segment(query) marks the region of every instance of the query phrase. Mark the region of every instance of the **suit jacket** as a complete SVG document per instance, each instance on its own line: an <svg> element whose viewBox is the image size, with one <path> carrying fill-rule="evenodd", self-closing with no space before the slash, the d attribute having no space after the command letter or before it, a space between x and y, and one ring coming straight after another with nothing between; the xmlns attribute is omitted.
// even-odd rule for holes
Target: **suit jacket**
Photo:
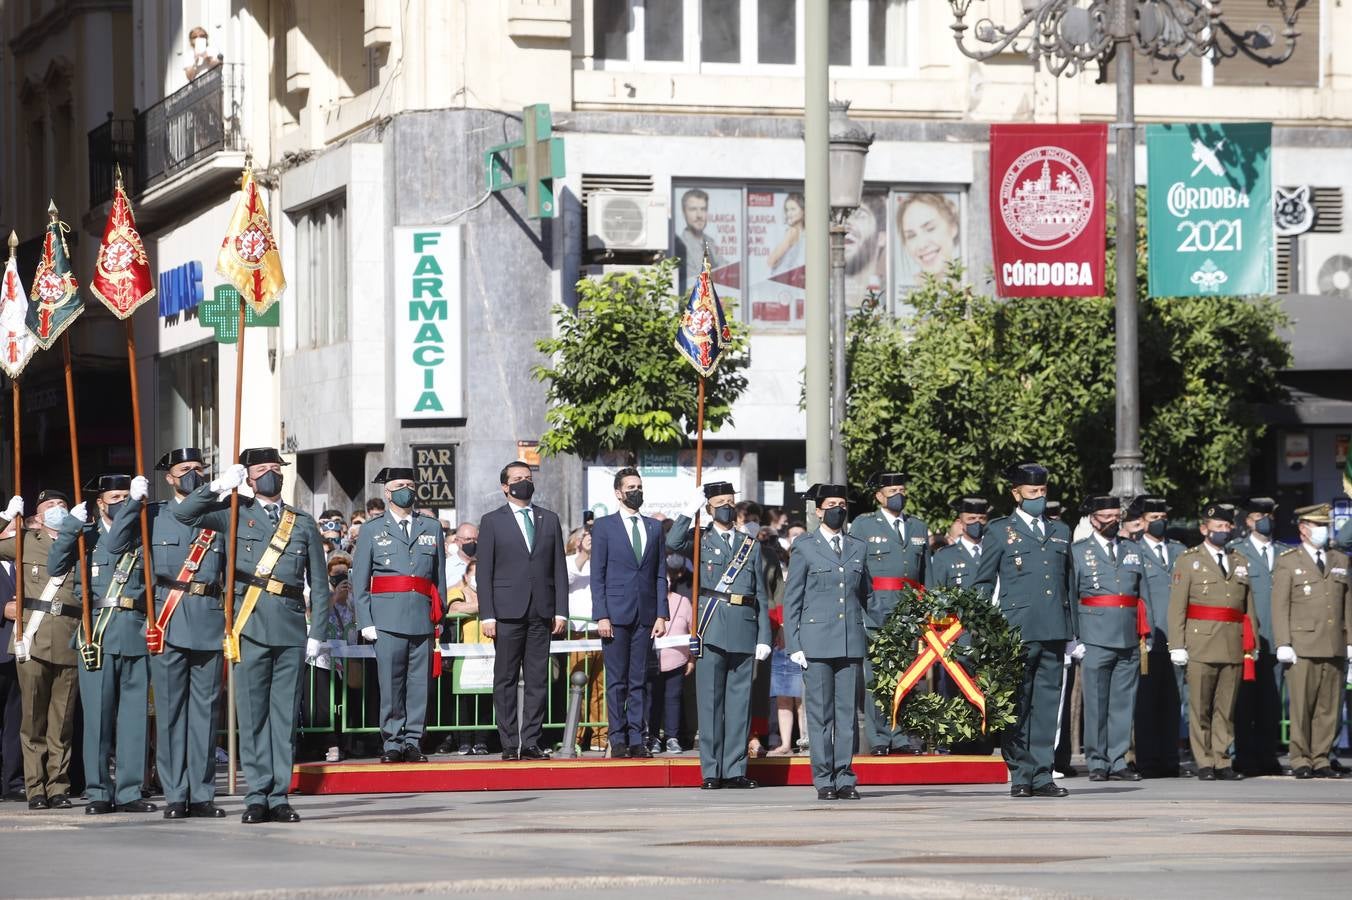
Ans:
<svg viewBox="0 0 1352 900"><path fill-rule="evenodd" d="M987 598L994 595L998 579L998 604L1002 613L1011 624L1019 628L1024 642L1068 640L1076 633L1076 610L1069 597L1071 574L1069 527L1059 520L1043 520L1044 534L1041 538L1018 514L992 520L983 539L981 557L972 587Z"/></svg>
<svg viewBox="0 0 1352 900"><path fill-rule="evenodd" d="M1142 596L1146 599L1149 610L1155 651L1164 651L1167 646L1169 605L1172 575L1177 560L1187 549L1182 543L1172 540L1164 541L1166 562L1161 562L1152 542L1144 537L1138 540L1142 562Z"/></svg>
<svg viewBox="0 0 1352 900"><path fill-rule="evenodd" d="M635 559L632 540L626 516L616 513L595 520L592 527L591 585L594 620L610 619L613 624L650 627L656 618L669 619L664 541L661 527L655 519L639 516L645 539L641 562Z"/></svg>
<svg viewBox="0 0 1352 900"><path fill-rule="evenodd" d="M1325 555L1325 572L1321 576L1314 561L1303 546L1285 550L1276 560L1273 576L1272 606L1274 634L1277 646L1290 645L1298 657L1321 658L1343 657L1352 641L1352 591L1349 587L1348 555L1336 550L1326 550Z"/></svg>
<svg viewBox="0 0 1352 900"><path fill-rule="evenodd" d="M224 621L223 579L226 562L225 549L228 533L217 533L190 580L214 586L216 596L195 595L185 591L166 628L165 643L178 648L205 651L219 651L223 649ZM177 580L194 541L202 530L182 523L166 510L183 502L177 499L150 505L152 555L155 577ZM157 584L155 590L157 614L172 588Z"/></svg>
<svg viewBox="0 0 1352 900"><path fill-rule="evenodd" d="M481 620L566 617L568 613L568 580L562 529L557 514L543 507L532 506L535 527L533 548L528 548L519 521L519 508L507 503L485 514L479 524L479 536L476 558L480 613Z"/></svg>
<svg viewBox="0 0 1352 900"><path fill-rule="evenodd" d="M436 626L431 615L432 599L415 591L371 593L371 580L374 575L409 575L431 581L443 599L446 595L445 572L445 548L439 523L435 518L413 514L410 521L408 539L389 511L362 524L352 556L352 588L357 628L363 628L374 625L378 630L395 634L415 636L431 634Z"/></svg>
<svg viewBox="0 0 1352 900"><path fill-rule="evenodd" d="M928 537L929 533L925 524L914 516L902 516L904 540L900 539L896 529L880 509L856 519L849 525L849 534L865 543L869 570L874 577L907 577L923 585L926 581L928 565L930 561ZM871 591L870 607L866 611L867 624L872 629L880 628L900 600L901 592L897 590Z"/></svg>
<svg viewBox="0 0 1352 900"><path fill-rule="evenodd" d="M1249 537L1233 542L1226 548L1245 557L1249 575L1249 584L1253 599L1261 650L1268 653L1275 653L1272 600L1273 596L1273 575L1275 571L1277 557L1290 548L1274 540L1269 545L1273 568L1269 569Z"/></svg>
<svg viewBox="0 0 1352 900"><path fill-rule="evenodd" d="M1192 604L1227 608L1238 611L1252 618L1254 614L1253 598L1248 583L1248 560L1237 552L1228 552L1226 562L1228 574L1222 575L1209 545L1203 544L1184 552L1175 563L1172 581L1169 615L1169 649L1187 649L1190 661L1217 664L1240 664L1243 656L1242 623L1187 618L1187 607Z"/></svg>
<svg viewBox="0 0 1352 900"><path fill-rule="evenodd" d="M14 662L12 650L14 621L5 617L0 612L0 664ZM15 599L15 579L10 570L13 567L0 566L0 607Z"/></svg>
<svg viewBox="0 0 1352 900"><path fill-rule="evenodd" d="M872 591L866 543L849 535L843 535L841 555L837 555L819 529L795 542L784 597L784 619L785 651L790 654L802 650L809 659L863 659L867 646L864 617Z"/></svg>
<svg viewBox="0 0 1352 900"><path fill-rule="evenodd" d="M23 635L29 643L31 657L59 666L76 666L78 658L71 644L76 630L81 624L79 605L74 594L74 586L78 581L78 574L67 578L54 597L62 605L62 615L45 614L43 623L35 635L30 628L34 610L23 610ZM42 529L32 530L25 529L21 532L23 536L23 569L25 605L40 598L51 574L48 569L49 555L55 539ZM15 545L13 537L0 540L0 558L13 562ZM0 517L0 525L7 525L9 520ZM12 631L6 645L12 647Z"/></svg>
<svg viewBox="0 0 1352 900"><path fill-rule="evenodd" d="M753 653L757 644L770 645L771 633L768 612L769 602L764 567L760 559L760 545L756 540L737 530L728 531L731 547L711 524L702 531L699 582L701 591L715 590L732 560L744 542L751 542L752 546L746 562L732 582L729 593L741 594L745 599L743 605L734 606L724 601L718 602L705 629L703 640L705 644L733 653ZM693 550L694 538L689 517L682 515L677 517L667 536L667 546L676 552L689 553ZM711 600L701 599L696 610L696 619L703 617Z"/></svg>
<svg viewBox="0 0 1352 900"><path fill-rule="evenodd" d="M93 598L100 599L107 597L112 589L114 572L121 557L140 548L139 505L127 500L107 524L92 501L89 506L95 521L83 526L89 569L90 591ZM121 591L121 597L139 602L140 609L113 608L101 642L103 653L127 656L144 656L148 654L145 638L146 629L144 563L138 556ZM79 535L83 525L72 516L67 516L60 527L49 556L49 569L55 576L69 571L74 582L77 601L82 603L83 589L77 568ZM91 610L96 625L101 611Z"/></svg>
<svg viewBox="0 0 1352 900"><path fill-rule="evenodd" d="M1077 605L1078 638L1087 644L1114 649L1129 649L1138 646L1138 606L1120 607L1088 606L1078 602L1083 598L1119 595L1140 598L1143 575L1141 549L1135 542L1123 540L1117 542L1117 561L1111 558L1096 537L1092 535L1072 544L1073 582L1072 603Z"/></svg>

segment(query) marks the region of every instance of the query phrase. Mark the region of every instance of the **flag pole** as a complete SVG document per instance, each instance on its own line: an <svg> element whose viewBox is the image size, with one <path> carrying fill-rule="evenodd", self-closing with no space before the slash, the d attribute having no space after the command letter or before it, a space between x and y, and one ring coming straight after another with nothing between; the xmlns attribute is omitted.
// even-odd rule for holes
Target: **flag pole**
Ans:
<svg viewBox="0 0 1352 900"><path fill-rule="evenodd" d="M692 522L692 531L694 538L692 559L693 573L691 597L691 620L692 626L699 622L700 564L702 537L700 531L700 512L697 511ZM696 487L702 487L705 398L705 376L701 374L698 378L697 399L697 429L695 471Z"/></svg>
<svg viewBox="0 0 1352 900"><path fill-rule="evenodd" d="M239 511L239 492L237 486L231 493L230 520L225 596L225 624L227 645L233 646L233 653L226 653L227 707L227 745L228 763L227 794L234 795L237 789L237 757L238 739L236 719L236 699L234 669L239 656L239 649L234 642L234 593ZM241 447L242 386L244 371L244 341L246 312L245 301L241 293L238 308L238 318L233 431L233 458L238 460Z"/></svg>
<svg viewBox="0 0 1352 900"><path fill-rule="evenodd" d="M70 448L74 485L73 498L77 506L83 502L82 485L78 454L79 450L74 399L72 355L68 330L62 337ZM92 643L92 621L88 561L83 522L77 536L82 596L82 626L85 645Z"/></svg>
<svg viewBox="0 0 1352 900"><path fill-rule="evenodd" d="M14 637L16 645L23 639L24 576L23 570L24 514L20 511L15 527L14 561L16 577L15 582L15 623ZM20 415L21 403L19 378L11 377L13 416L13 443L14 495L22 495L21 468L21 438ZM18 241L17 234L12 230L8 238L9 258L12 262L16 257Z"/></svg>

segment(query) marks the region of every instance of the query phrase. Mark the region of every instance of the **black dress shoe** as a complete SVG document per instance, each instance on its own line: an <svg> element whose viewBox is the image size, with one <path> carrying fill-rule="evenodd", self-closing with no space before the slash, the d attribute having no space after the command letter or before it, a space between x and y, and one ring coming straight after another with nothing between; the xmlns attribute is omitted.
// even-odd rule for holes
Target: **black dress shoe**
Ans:
<svg viewBox="0 0 1352 900"><path fill-rule="evenodd" d="M113 806L111 802L100 800L88 802L85 808L86 815L98 815L113 813Z"/></svg>
<svg viewBox="0 0 1352 900"><path fill-rule="evenodd" d="M1225 767L1216 770L1215 775L1217 780L1234 781L1244 780L1244 776L1237 772L1231 767Z"/></svg>
<svg viewBox="0 0 1352 900"><path fill-rule="evenodd" d="M818 800L836 800L838 795L834 788L822 788L817 790L817 796Z"/></svg>
<svg viewBox="0 0 1352 900"><path fill-rule="evenodd" d="M1069 791L1052 782L1039 787L1032 789L1032 796L1037 797L1059 798L1068 796Z"/></svg>
<svg viewBox="0 0 1352 900"><path fill-rule="evenodd" d="M848 786L836 790L837 799L850 800L858 800L862 797L855 786Z"/></svg>
<svg viewBox="0 0 1352 900"><path fill-rule="evenodd" d="M641 745L631 745L628 749L628 754L629 758L634 758L651 759L653 756L652 752L645 746Z"/></svg>
<svg viewBox="0 0 1352 900"><path fill-rule="evenodd" d="M511 761L521 759L520 754L518 750L514 749L504 750L501 755L504 761Z"/></svg>
<svg viewBox="0 0 1352 900"><path fill-rule="evenodd" d="M1108 776L1109 780L1134 782L1142 780L1142 775L1130 767L1112 771Z"/></svg>
<svg viewBox="0 0 1352 900"><path fill-rule="evenodd" d="M51 808L56 809L67 809L72 808L72 803L68 795L63 793L53 795L48 798L48 802Z"/></svg>
<svg viewBox="0 0 1352 900"><path fill-rule="evenodd" d="M1349 771L1348 767L1344 766L1336 756L1330 756L1329 761L1329 767L1342 774L1347 774Z"/></svg>
<svg viewBox="0 0 1352 900"><path fill-rule="evenodd" d="M1216 780L1216 773L1214 768L1210 767L1200 767L1197 769L1196 776L1199 781L1212 781Z"/></svg>
<svg viewBox="0 0 1352 900"><path fill-rule="evenodd" d="M269 817L271 821L282 823L296 823L301 821L299 814L288 804L282 804L269 810Z"/></svg>
<svg viewBox="0 0 1352 900"><path fill-rule="evenodd" d="M725 789L753 789L759 787L757 782L745 776L739 776L732 778L724 778L722 784Z"/></svg>
<svg viewBox="0 0 1352 900"><path fill-rule="evenodd" d="M889 748L874 748L869 752L874 756L889 756Z"/></svg>
<svg viewBox="0 0 1352 900"><path fill-rule="evenodd" d="M116 812L147 813L158 810L157 804L142 799L138 799L126 803L116 804L115 808Z"/></svg>
<svg viewBox="0 0 1352 900"><path fill-rule="evenodd" d="M16 789L6 792L2 798L7 801L18 802L26 802L26 795L23 789Z"/></svg>
<svg viewBox="0 0 1352 900"><path fill-rule="evenodd" d="M406 745L402 752L402 761L406 763L424 763L428 762L428 758L417 745Z"/></svg>
<svg viewBox="0 0 1352 900"><path fill-rule="evenodd" d="M168 803L163 813L164 819L184 819L188 818L187 803L177 802Z"/></svg>
<svg viewBox="0 0 1352 900"><path fill-rule="evenodd" d="M49 800L45 796L37 795L28 800L28 808L31 810L46 810L50 808Z"/></svg>
<svg viewBox="0 0 1352 900"><path fill-rule="evenodd" d="M704 790L714 790L721 789L723 785L721 779L713 778L706 778L702 780L701 789Z"/></svg>
<svg viewBox="0 0 1352 900"><path fill-rule="evenodd" d="M1087 779L1092 782L1102 782L1107 781L1109 777L1107 772L1104 770L1096 769L1091 771Z"/></svg>
<svg viewBox="0 0 1352 900"><path fill-rule="evenodd" d="M1293 777L1299 780L1306 780L1315 778L1313 768L1306 766L1301 766L1293 769Z"/></svg>
<svg viewBox="0 0 1352 900"><path fill-rule="evenodd" d="M268 811L266 806L262 804L249 804L241 817L241 822L247 824L253 824L262 823L268 821Z"/></svg>
<svg viewBox="0 0 1352 900"><path fill-rule="evenodd" d="M384 752L380 758L380 763L400 763L404 761L403 751L400 749L391 749Z"/></svg>
<svg viewBox="0 0 1352 900"><path fill-rule="evenodd" d="M1023 798L1032 797L1032 789L1030 785L1024 784L1018 784L1016 785L1011 785L1010 792L1010 797Z"/></svg>
<svg viewBox="0 0 1352 900"><path fill-rule="evenodd" d="M1067 764L1064 768L1053 766L1056 771L1060 772L1063 778L1074 778L1079 776L1079 771L1071 765Z"/></svg>
<svg viewBox="0 0 1352 900"><path fill-rule="evenodd" d="M224 818L226 814L224 810L218 807L212 801L204 801L190 804L188 809L190 817L213 818Z"/></svg>
<svg viewBox="0 0 1352 900"><path fill-rule="evenodd" d="M628 745L612 744L609 749L609 758L614 759L621 759L628 758L631 754L631 749Z"/></svg>
<svg viewBox="0 0 1352 900"><path fill-rule="evenodd" d="M1343 776L1330 766L1323 766L1313 770L1313 775L1315 778L1328 779L1339 779Z"/></svg>
<svg viewBox="0 0 1352 900"><path fill-rule="evenodd" d="M531 746L523 747L520 752L520 759L543 760L547 760L551 758L550 752L537 746L533 745Z"/></svg>

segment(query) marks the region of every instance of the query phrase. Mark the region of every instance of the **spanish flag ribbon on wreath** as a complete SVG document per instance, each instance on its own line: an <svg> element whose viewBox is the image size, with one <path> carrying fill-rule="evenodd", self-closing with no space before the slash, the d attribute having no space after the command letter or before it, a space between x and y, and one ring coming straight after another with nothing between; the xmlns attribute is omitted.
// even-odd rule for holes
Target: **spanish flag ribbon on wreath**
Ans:
<svg viewBox="0 0 1352 900"><path fill-rule="evenodd" d="M261 317L277 300L286 287L280 256L263 200L253 176L252 169L246 166L243 172L241 186L243 194L233 214L217 258L217 272L234 286L256 314Z"/></svg>
<svg viewBox="0 0 1352 900"><path fill-rule="evenodd" d="M679 324L674 345L704 377L711 375L732 336L723 309L712 282L710 264L706 254L699 278L692 288Z"/></svg>

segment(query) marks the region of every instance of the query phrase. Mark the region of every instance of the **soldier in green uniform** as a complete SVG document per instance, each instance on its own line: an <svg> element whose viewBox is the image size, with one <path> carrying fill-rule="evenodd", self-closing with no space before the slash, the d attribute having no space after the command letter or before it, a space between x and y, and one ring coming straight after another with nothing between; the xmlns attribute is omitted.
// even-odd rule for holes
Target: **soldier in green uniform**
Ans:
<svg viewBox="0 0 1352 900"><path fill-rule="evenodd" d="M1170 657L1174 665L1186 667L1189 710L1189 737L1199 780L1239 780L1244 777L1231 766L1230 749L1233 739L1233 712L1244 656L1253 650L1252 625L1255 614L1246 557L1226 549L1232 535L1235 513L1234 505L1213 502L1204 509L1200 529L1206 541L1178 556L1172 577L1168 626Z"/></svg>
<svg viewBox="0 0 1352 900"><path fill-rule="evenodd" d="M383 740L382 762L427 762L420 745L425 725L431 670L440 670L437 634L443 613L441 598L445 595L445 549L438 520L412 512L416 499L414 468L394 467L381 469L372 482L384 485L385 512L363 524L353 553L352 584L357 626L366 640L374 642L379 682L381 732Z"/></svg>
<svg viewBox="0 0 1352 900"><path fill-rule="evenodd" d="M149 691L149 657L146 641L145 583L140 531L138 526L140 503L149 491L145 477L105 473L88 482L83 489L96 495L97 520L87 524L86 503L78 503L62 523L48 562L53 575L69 573L76 582L76 597L83 596L78 567L78 538L83 529L89 568L90 604L94 618L90 643L83 644L83 633L76 634L81 659L78 674L83 713L83 758L86 781L87 814L155 811L158 806L140 798L145 769ZM116 752L115 784L109 785L109 768Z"/></svg>
<svg viewBox="0 0 1352 900"><path fill-rule="evenodd" d="M1272 603L1273 627L1280 662L1290 666L1286 679L1289 692L1290 752L1292 771L1297 779L1342 777L1330 764L1330 755L1336 735L1348 657L1352 657L1352 593L1349 589L1349 555L1328 547L1331 516L1328 503L1296 509L1301 545L1284 551L1278 558L1273 575Z"/></svg>
<svg viewBox="0 0 1352 900"><path fill-rule="evenodd" d="M1084 716L1084 746L1090 781L1138 781L1142 777L1125 759L1131 744L1132 722L1139 678L1139 642L1150 633L1148 611L1141 597L1142 565L1140 548L1135 542L1118 540L1121 511L1120 500L1107 494L1088 497L1081 507L1094 532L1072 545L1073 597L1078 597L1078 644L1071 654L1080 653Z"/></svg>
<svg viewBox="0 0 1352 900"><path fill-rule="evenodd" d="M1279 763L1281 728L1283 713L1282 693L1285 667L1275 656L1272 605L1272 584L1276 558L1287 548L1273 539L1277 503L1270 497L1254 497L1247 502L1245 523L1249 532L1245 537L1231 542L1229 549L1239 553L1247 559L1250 586L1257 618L1258 650L1254 680L1241 681L1235 711L1235 769L1246 775L1273 775L1290 774Z"/></svg>
<svg viewBox="0 0 1352 900"><path fill-rule="evenodd" d="M236 546L234 632L226 641L237 641L236 689L241 763L248 788L243 823L301 821L287 799L292 772L295 719L302 685L303 661L318 656L330 600L322 540L313 517L281 502L283 459L274 447L243 450L240 460L208 485L197 489L172 509L172 515L186 526L211 529L228 536L231 516L228 503L220 496L247 481L255 496L240 499ZM308 583L311 626L307 637L305 587Z"/></svg>
<svg viewBox="0 0 1352 900"><path fill-rule="evenodd" d="M849 533L866 544L868 566L872 579L872 595L864 619L870 636L880 629L900 600L903 588L922 588L925 583L929 551L929 530L922 521L905 513L909 475L900 472L876 473L869 481L875 489L876 512L855 519ZM866 723L871 754L881 756L909 749L911 742L906 734L890 726L890 715L866 688L875 680L867 654L864 665Z"/></svg>
<svg viewBox="0 0 1352 900"><path fill-rule="evenodd" d="M1052 766L1062 679L1062 658L1075 632L1075 612L1068 595L1071 577L1070 530L1063 522L1044 519L1048 472L1042 465L1027 461L1006 469L1016 509L1012 515L992 521L984 537L974 588L987 597L994 596L1004 617L1021 632L1024 651L1024 668L1016 708L1016 722L1003 736L1003 752L1011 779L1011 797L1064 797L1069 791L1053 783Z"/></svg>
<svg viewBox="0 0 1352 900"><path fill-rule="evenodd" d="M1142 568L1141 594L1148 608L1151 629L1147 671L1140 676L1135 714L1135 748L1137 769L1145 778L1178 777L1180 720L1184 687L1182 668L1170 665L1167 628L1172 573L1175 562L1186 549L1184 544L1167 538L1169 506L1164 497L1142 496L1133 501L1127 518L1140 517L1144 529L1137 543L1140 548Z"/></svg>
<svg viewBox="0 0 1352 900"><path fill-rule="evenodd" d="M771 651L767 592L758 541L735 528L734 488L729 482L712 482L698 489L667 535L667 547L676 552L690 554L695 538L690 525L702 508L713 520L701 535L698 618L692 643L700 653L695 669L703 789L755 788L757 783L746 776L754 662L767 660Z"/></svg>
<svg viewBox="0 0 1352 900"><path fill-rule="evenodd" d="M22 544L24 597L22 644L14 647L21 698L20 742L22 748L26 798L30 809L71 808L69 770L76 702L77 656L72 644L83 613L74 593L74 578L53 576L48 569L50 553L60 523L66 518L69 500L60 490L46 489L37 495L36 517L39 528L25 529L22 517L24 503L22 497L12 497L3 516L5 527L17 518ZM0 559L15 561L15 538L0 539Z"/></svg>
<svg viewBox="0 0 1352 900"><path fill-rule="evenodd" d="M163 637L163 650L151 656L150 670L156 714L156 765L166 801L165 819L222 818L226 812L215 805L216 733L223 667L224 613L222 595L225 536L218 532L186 526L170 513L205 482L205 463L199 448L186 447L169 451L155 465L173 492L171 500L149 506L157 618Z"/></svg>
<svg viewBox="0 0 1352 900"><path fill-rule="evenodd" d="M981 543L989 523L989 502L982 497L962 497L954 499L950 505L955 512L962 529L957 541L935 551L926 567L925 587L970 587L975 577L981 550Z"/></svg>
<svg viewBox="0 0 1352 900"><path fill-rule="evenodd" d="M818 484L806 495L816 503L820 527L794 544L784 598L785 649L791 660L804 668L804 702L808 725L813 781L820 800L859 799L856 775L851 765L857 734L857 700L862 661L867 648L864 619L872 584L866 556L868 544L844 532L848 512L847 489L844 485Z"/></svg>

